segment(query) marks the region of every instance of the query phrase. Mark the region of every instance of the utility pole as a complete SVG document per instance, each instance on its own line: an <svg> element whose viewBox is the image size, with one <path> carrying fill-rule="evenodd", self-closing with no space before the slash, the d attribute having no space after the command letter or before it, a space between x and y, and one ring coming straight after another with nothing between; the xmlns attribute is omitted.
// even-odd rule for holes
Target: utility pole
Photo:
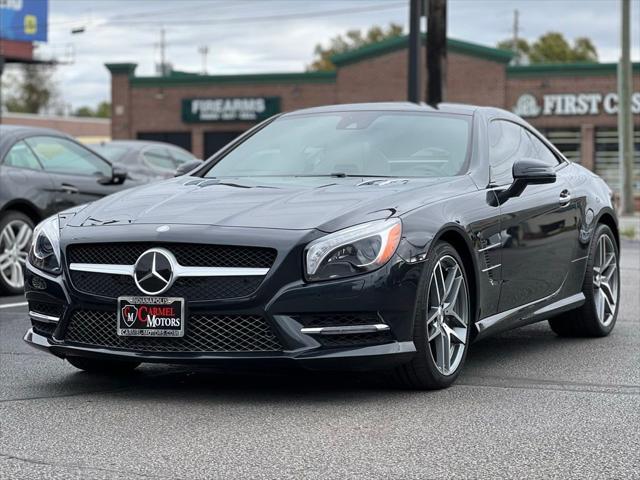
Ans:
<svg viewBox="0 0 640 480"><path fill-rule="evenodd" d="M160 31L160 46L159 44L160 52L160 75L164 77L167 73L166 71L165 54L166 47L165 34L165 30L163 26Z"/></svg>
<svg viewBox="0 0 640 480"><path fill-rule="evenodd" d="M427 103L432 106L435 107L445 99L446 93L446 73L447 43L446 25L447 21L446 10L446 0L428 0L426 53L427 55L427 71L428 75L427 90Z"/></svg>
<svg viewBox="0 0 640 480"><path fill-rule="evenodd" d="M420 91L421 81L421 57L420 50L421 46L420 23L422 12L422 0L410 0L409 31L409 51L408 74L408 102L419 103L421 99Z"/></svg>
<svg viewBox="0 0 640 480"><path fill-rule="evenodd" d="M630 55L630 0L621 0L621 57L618 66L618 121L619 143L620 175L620 210L622 214L632 214L635 208L633 194L633 130L631 106L631 94L630 90L632 78Z"/></svg>
<svg viewBox="0 0 640 480"><path fill-rule="evenodd" d="M207 45L203 45L198 48L198 52L201 54L202 58L202 75L207 75L207 57L209 52L209 48Z"/></svg>
<svg viewBox="0 0 640 480"><path fill-rule="evenodd" d="M513 38L512 43L513 41L514 63L515 65L519 65L520 63L519 46L518 42L519 38L519 12L516 8L514 11L513 32Z"/></svg>

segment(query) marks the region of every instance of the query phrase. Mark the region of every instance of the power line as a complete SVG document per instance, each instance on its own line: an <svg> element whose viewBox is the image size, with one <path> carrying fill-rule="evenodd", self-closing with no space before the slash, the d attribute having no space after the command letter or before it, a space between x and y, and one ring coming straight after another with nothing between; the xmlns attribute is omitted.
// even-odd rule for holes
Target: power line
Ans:
<svg viewBox="0 0 640 480"><path fill-rule="evenodd" d="M113 25L155 25L159 24L166 25L189 25L218 24L222 23L231 24L254 23L276 21L301 19L336 16L367 12L372 11L381 11L402 8L406 8L406 2L400 2L388 3L384 5L376 5L365 7L357 7L301 13L286 14L262 16L248 17L234 17L218 19L204 19L200 18L195 20L191 19L162 21L130 20L106 22L98 26Z"/></svg>
<svg viewBox="0 0 640 480"><path fill-rule="evenodd" d="M161 11L142 11L112 16L91 27L96 28L111 25L137 25L141 24L154 25L166 24L181 25L194 25L214 23L249 23L276 20L301 19L309 17L315 17L345 15L370 11L380 11L400 8L405 6L405 2L395 2L383 5L371 4L365 7L355 7L312 12L305 12L265 16L247 17L234 17L219 19L214 18L204 19L200 16L195 20L191 19L171 20L155 20L151 22L145 19L149 17L166 15L185 12L185 7ZM48 22L48 28L93 23L93 20L82 22L77 19L54 22ZM261 3L260 0L236 0L235 4L216 7L217 12L221 9L237 8L239 3ZM22 31L23 27L21 23L7 26L7 30L18 30ZM132 17L142 17L142 20L128 20ZM210 4L211 0L207 0L206 4ZM191 8L195 4L189 4Z"/></svg>

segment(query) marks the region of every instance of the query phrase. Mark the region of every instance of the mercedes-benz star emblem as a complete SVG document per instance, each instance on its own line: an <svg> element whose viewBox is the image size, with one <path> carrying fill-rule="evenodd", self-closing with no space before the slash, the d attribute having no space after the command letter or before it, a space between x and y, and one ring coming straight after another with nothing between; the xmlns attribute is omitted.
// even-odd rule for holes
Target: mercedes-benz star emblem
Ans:
<svg viewBox="0 0 640 480"><path fill-rule="evenodd" d="M176 263L175 259L171 253L164 249L150 249L143 253L138 259L134 267L134 280L138 288L144 293L150 295L157 295L165 292L172 286L174 278L174 266Z"/></svg>

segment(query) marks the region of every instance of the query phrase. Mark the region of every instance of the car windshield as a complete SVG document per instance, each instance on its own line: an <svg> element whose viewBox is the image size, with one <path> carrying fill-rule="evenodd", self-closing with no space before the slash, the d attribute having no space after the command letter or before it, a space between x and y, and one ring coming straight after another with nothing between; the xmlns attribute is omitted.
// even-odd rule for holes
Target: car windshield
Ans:
<svg viewBox="0 0 640 480"><path fill-rule="evenodd" d="M459 175L466 171L470 132L470 117L461 115L434 114L388 111L359 111L355 112L336 112L316 114L296 114L280 117L241 143L215 163L204 176L211 177L267 176L320 176L339 175L397 177L438 177Z"/></svg>
<svg viewBox="0 0 640 480"><path fill-rule="evenodd" d="M113 162L117 162L122 159L127 152L129 148L122 146L111 144L95 144L93 145L89 145L92 149L105 158Z"/></svg>

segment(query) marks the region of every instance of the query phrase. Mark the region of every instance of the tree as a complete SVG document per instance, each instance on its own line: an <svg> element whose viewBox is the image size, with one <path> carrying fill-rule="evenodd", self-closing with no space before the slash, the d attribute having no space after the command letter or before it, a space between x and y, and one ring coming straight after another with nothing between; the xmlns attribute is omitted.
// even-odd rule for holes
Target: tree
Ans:
<svg viewBox="0 0 640 480"><path fill-rule="evenodd" d="M73 115L79 117L93 117L95 116L94 112L91 108L87 106L83 106L78 108L74 111Z"/></svg>
<svg viewBox="0 0 640 480"><path fill-rule="evenodd" d="M515 51L521 62L524 58L528 58L531 64L548 63L591 62L598 62L598 56L596 48L590 39L585 37L576 38L571 46L561 33L555 32L548 32L540 37L530 45L525 39L518 39L518 47ZM506 49L514 51L513 44L513 40L505 40L498 43L498 48Z"/></svg>
<svg viewBox="0 0 640 480"><path fill-rule="evenodd" d="M95 112L95 116L101 118L110 118L111 114L111 103L106 101L101 101L98 105Z"/></svg>
<svg viewBox="0 0 640 480"><path fill-rule="evenodd" d="M22 64L17 72L10 76L5 86L7 91L4 103L8 111L22 113L32 113L37 114L51 105L57 96L57 89L52 77L55 72L54 67L47 65Z"/></svg>
<svg viewBox="0 0 640 480"><path fill-rule="evenodd" d="M98 104L95 110L88 106L82 106L76 109L73 114L79 117L89 117L108 118L110 117L111 105L108 101L103 101Z"/></svg>
<svg viewBox="0 0 640 480"><path fill-rule="evenodd" d="M529 44L526 39L519 38L517 42L517 48L514 48L514 44L513 39L503 40L505 41L498 42L497 47L499 49L512 51L518 61L517 63L522 64L529 56L530 52L530 48Z"/></svg>
<svg viewBox="0 0 640 480"><path fill-rule="evenodd" d="M364 33L359 30L350 30L343 35L339 35L331 39L327 48L323 47L321 44L317 44L314 50L315 59L307 68L308 71L327 71L334 70L335 66L331 61L332 56L354 50L373 43L377 43L387 39L398 37L403 34L403 26L391 22L386 29L379 26L374 26Z"/></svg>

